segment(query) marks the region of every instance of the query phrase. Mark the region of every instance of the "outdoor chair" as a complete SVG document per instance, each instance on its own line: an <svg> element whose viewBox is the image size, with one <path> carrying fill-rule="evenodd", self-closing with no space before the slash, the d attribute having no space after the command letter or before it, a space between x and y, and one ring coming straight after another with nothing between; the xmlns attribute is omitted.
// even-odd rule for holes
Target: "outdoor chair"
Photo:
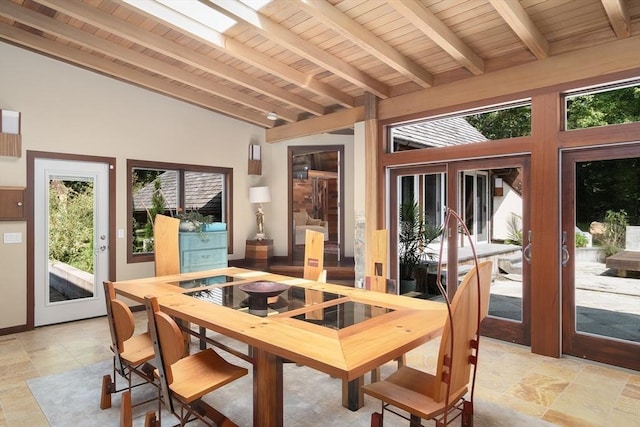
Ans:
<svg viewBox="0 0 640 427"><path fill-rule="evenodd" d="M217 389L242 377L248 373L247 369L228 362L212 349L208 348L191 355L184 356L182 334L176 322L168 315L160 311L157 297L145 297L145 305L149 321L149 328L158 362L158 366L155 372L160 381L159 395L158 420L153 416L147 416L144 427L161 427L161 406L163 402L166 408L180 420L180 426L197 419L210 426L236 426L233 422L220 412L201 400L202 397Z"/></svg>
<svg viewBox="0 0 640 427"><path fill-rule="evenodd" d="M111 394L127 391L122 397L121 411L127 419L126 413L131 413L131 388L150 383L157 387L153 374L154 366L150 363L154 357L154 350L150 335L146 332L135 335L135 322L132 312L124 302L116 299L115 291L112 282L104 282L104 288L107 312L107 316L111 338L111 349L113 353L113 377L107 374L103 376L102 383L100 405L101 409L111 408ZM127 387L118 390L116 383L116 373L127 380ZM141 378L144 382L133 385L132 380L134 374ZM134 406L149 402L154 399L150 399L138 403Z"/></svg>

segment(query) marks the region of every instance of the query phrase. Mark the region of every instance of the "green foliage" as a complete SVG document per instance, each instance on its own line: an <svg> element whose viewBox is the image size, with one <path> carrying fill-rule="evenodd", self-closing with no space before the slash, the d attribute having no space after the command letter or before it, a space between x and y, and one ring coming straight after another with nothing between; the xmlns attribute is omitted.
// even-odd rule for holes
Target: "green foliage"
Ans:
<svg viewBox="0 0 640 427"><path fill-rule="evenodd" d="M587 246L588 242L588 238L582 234L576 232L575 237L575 247L578 248L583 248Z"/></svg>
<svg viewBox="0 0 640 427"><path fill-rule="evenodd" d="M425 255L430 258L434 255L424 251L427 245L437 239L442 233L442 228L424 222L423 215L419 205L415 201L403 203L400 207L399 236L399 253L400 275L400 279L411 279L416 266L420 264L421 258Z"/></svg>
<svg viewBox="0 0 640 427"><path fill-rule="evenodd" d="M49 201L49 255L50 259L66 263L86 272L93 273L94 263L93 246L93 183L66 185L70 182L54 181L50 184Z"/></svg>
<svg viewBox="0 0 640 427"><path fill-rule="evenodd" d="M640 121L640 86L623 88L594 94L582 95L570 98L567 103L567 129L575 129Z"/></svg>
<svg viewBox="0 0 640 427"><path fill-rule="evenodd" d="M144 226L144 238L148 239L152 239L153 235L153 224L155 220L156 215L164 213L165 209L165 200L163 194L161 190L161 183L159 179L155 179L153 183L154 183L154 190L151 199L151 207L147 211L148 216L148 220ZM147 247L146 249L149 251L153 250L153 246L152 248Z"/></svg>
<svg viewBox="0 0 640 427"><path fill-rule="evenodd" d="M512 213L507 223L507 239L505 239L505 244L511 244L515 245L522 246L523 242L522 217L518 215L512 212Z"/></svg>
<svg viewBox="0 0 640 427"><path fill-rule="evenodd" d="M465 120L474 127L486 137L491 140L523 136L527 136L531 134L531 108L528 104L527 106L513 107L505 109L466 116Z"/></svg>
<svg viewBox="0 0 640 427"><path fill-rule="evenodd" d="M606 256L610 256L620 251L625 246L626 226L628 225L627 214L623 209L617 212L608 209L605 216L604 223L605 227L603 248Z"/></svg>

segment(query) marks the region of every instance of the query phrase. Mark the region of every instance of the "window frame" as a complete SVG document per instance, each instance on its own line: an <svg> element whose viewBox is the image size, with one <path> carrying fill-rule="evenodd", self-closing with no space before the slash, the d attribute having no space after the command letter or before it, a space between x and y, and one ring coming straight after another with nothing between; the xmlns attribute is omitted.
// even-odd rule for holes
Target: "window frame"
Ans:
<svg viewBox="0 0 640 427"><path fill-rule="evenodd" d="M133 231L133 225L131 219L131 215L133 208L133 197L132 192L133 186L132 179L133 169L138 168L165 170L173 170L178 172L179 176L180 188L178 189L179 197L178 206L184 208L185 195L184 188L184 176L185 172L200 172L224 174L224 202L223 200L225 222L227 226L227 242L228 254L233 253L233 168L187 164L154 161L130 159L127 159L127 264L154 261L155 257L154 252L138 253L134 253L132 249L133 245L132 237Z"/></svg>

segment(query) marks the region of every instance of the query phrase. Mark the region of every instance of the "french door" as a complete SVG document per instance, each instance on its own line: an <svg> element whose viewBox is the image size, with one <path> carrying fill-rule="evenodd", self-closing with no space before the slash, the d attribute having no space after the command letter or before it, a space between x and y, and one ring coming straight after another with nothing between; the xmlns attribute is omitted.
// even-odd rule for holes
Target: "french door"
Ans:
<svg viewBox="0 0 640 427"><path fill-rule="evenodd" d="M562 153L562 290L563 300L562 309L563 353L638 370L640 365L640 273L626 270L614 261L628 249L625 256L635 256L636 263L640 262L640 252L632 252L640 246L640 143L567 152Z"/></svg>
<svg viewBox="0 0 640 427"><path fill-rule="evenodd" d="M489 304L489 315L482 324L483 335L526 345L530 345L530 265L524 249L528 246L529 214L529 156L451 162L394 169L390 171L390 196L389 225L392 238L390 253L391 260L398 260L398 207L404 202L413 200L419 204L426 224L441 225L447 208L451 208L460 214L472 234L480 260L489 259L494 262L494 271ZM459 282L472 265L472 256L468 241L454 229L444 231L443 236L445 248L442 262L438 258L440 239L423 249L427 253L420 268L416 269L417 290L429 298L438 298L438 290L434 285L437 263L441 263L446 275L443 279L451 296ZM398 262L391 262L391 278L398 279Z"/></svg>
<svg viewBox="0 0 640 427"><path fill-rule="evenodd" d="M102 282L109 279L109 165L105 163L42 158L35 158L33 166L34 182L34 327L104 315L106 311Z"/></svg>

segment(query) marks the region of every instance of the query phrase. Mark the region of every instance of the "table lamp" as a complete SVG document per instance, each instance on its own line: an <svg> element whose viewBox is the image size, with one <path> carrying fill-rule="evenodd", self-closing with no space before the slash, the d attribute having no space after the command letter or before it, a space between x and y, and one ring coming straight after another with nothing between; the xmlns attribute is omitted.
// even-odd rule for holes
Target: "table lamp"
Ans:
<svg viewBox="0 0 640 427"><path fill-rule="evenodd" d="M256 240L260 241L266 239L266 235L264 231L264 215L262 207L262 203L267 203L271 201L271 199L269 187L265 186L259 187L251 187L249 195L250 202L255 204L259 204L258 210L256 212L256 221L258 229L256 236Z"/></svg>

